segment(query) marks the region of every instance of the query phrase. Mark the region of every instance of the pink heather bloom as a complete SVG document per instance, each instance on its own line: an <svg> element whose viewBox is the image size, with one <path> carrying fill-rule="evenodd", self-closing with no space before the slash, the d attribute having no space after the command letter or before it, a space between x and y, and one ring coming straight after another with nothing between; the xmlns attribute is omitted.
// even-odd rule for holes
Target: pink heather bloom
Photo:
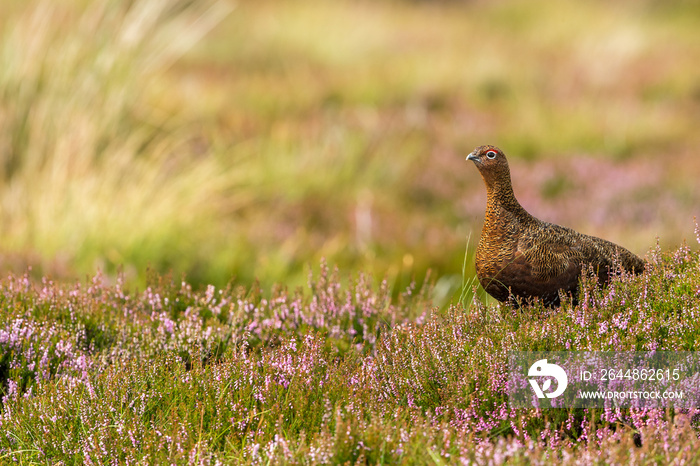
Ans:
<svg viewBox="0 0 700 466"><path fill-rule="evenodd" d="M216 288L212 285L208 285L206 290L205 297L205 303L212 303L215 294Z"/></svg>
<svg viewBox="0 0 700 466"><path fill-rule="evenodd" d="M12 380L8 380L8 387L6 395L3 398L3 404L5 404L6 405L9 400L17 398L19 393L18 388L18 386L16 382Z"/></svg>
<svg viewBox="0 0 700 466"><path fill-rule="evenodd" d="M598 323L599 328L598 333L601 335L607 333L608 329L608 322L600 322L602 323Z"/></svg>

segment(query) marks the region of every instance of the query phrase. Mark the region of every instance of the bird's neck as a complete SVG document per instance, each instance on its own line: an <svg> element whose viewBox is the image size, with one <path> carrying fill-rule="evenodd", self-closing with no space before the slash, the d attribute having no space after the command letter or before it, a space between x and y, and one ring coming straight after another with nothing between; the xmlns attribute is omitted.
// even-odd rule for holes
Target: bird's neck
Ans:
<svg viewBox="0 0 700 466"><path fill-rule="evenodd" d="M501 179L491 180L487 180L487 205L486 216L487 220L502 221L508 218L518 219L521 222L525 222L532 218L530 214L523 208L517 200L514 194L510 179L509 177L502 177Z"/></svg>

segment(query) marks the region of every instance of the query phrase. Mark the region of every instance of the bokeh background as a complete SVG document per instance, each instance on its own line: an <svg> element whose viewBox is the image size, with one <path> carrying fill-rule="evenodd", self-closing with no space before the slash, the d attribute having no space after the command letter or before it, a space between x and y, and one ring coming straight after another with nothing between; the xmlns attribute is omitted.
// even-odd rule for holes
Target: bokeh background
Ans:
<svg viewBox="0 0 700 466"><path fill-rule="evenodd" d="M397 291L432 270L437 304L447 302L461 286L466 251L466 275L473 274L472 256L482 224L486 193L476 168L464 158L477 144L496 144L509 155L516 194L525 208L540 218L613 240L642 255L658 241L666 248L695 237L693 216L700 216L700 4L694 1L560 1L222 0L3 0L0 4L0 266L3 272L26 270L68 280L101 270L111 277L121 269L129 281L142 284L148 270L184 275L195 284L253 283L299 285L323 257L347 274L363 271L387 277Z"/></svg>

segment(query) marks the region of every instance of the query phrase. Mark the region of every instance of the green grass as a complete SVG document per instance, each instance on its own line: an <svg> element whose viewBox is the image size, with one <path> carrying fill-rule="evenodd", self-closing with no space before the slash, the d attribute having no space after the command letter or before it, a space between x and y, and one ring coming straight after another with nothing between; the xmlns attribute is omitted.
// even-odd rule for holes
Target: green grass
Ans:
<svg viewBox="0 0 700 466"><path fill-rule="evenodd" d="M700 304L700 256L685 246L673 251L652 250L645 274L615 278L606 290L585 279L581 286L581 304L552 310L539 307L487 306L477 296L467 304L431 310L431 290L408 289L395 301L386 282L376 286L370 276L344 276L322 264L305 289L225 287L194 291L190 284L154 274L143 292L126 288L122 280L109 286L100 275L87 282L61 285L45 280L35 287L27 277L10 276L0 282L0 426L0 456L3 462L83 464L113 463L243 464L424 464L427 457L439 464L508 462L523 464L697 463L697 416L692 412L651 409L588 410L572 409L513 410L508 407L506 380L509 350L572 351L696 351L700 326L695 315Z"/></svg>

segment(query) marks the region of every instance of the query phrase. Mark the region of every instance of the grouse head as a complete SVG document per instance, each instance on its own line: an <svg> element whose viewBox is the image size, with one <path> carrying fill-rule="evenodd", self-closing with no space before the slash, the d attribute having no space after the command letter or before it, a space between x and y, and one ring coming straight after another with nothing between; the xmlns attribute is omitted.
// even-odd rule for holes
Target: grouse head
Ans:
<svg viewBox="0 0 700 466"><path fill-rule="evenodd" d="M484 145L476 148L473 152L468 155L467 160L473 161L479 170L482 177L487 187L487 191L504 189L508 190L511 189L510 172L506 158L503 152L495 146L489 145Z"/></svg>

